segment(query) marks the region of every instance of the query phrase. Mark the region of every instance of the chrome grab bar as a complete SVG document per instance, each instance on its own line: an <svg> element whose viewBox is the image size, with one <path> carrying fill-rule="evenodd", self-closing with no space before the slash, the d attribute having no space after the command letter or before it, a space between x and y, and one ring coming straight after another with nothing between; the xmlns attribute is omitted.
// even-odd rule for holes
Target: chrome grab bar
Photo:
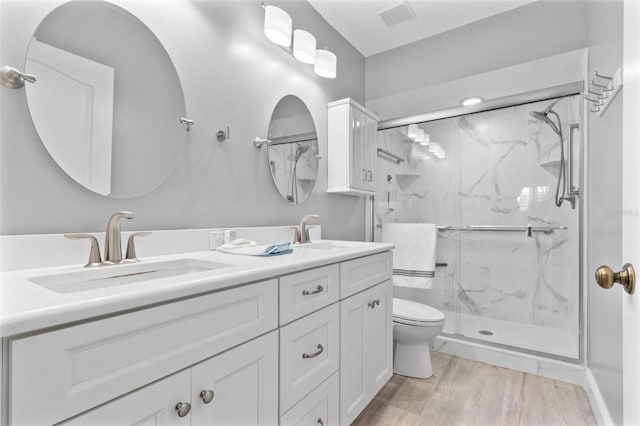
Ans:
<svg viewBox="0 0 640 426"><path fill-rule="evenodd" d="M569 124L570 135L568 147L568 167L569 181L568 196L579 196L579 188L574 186L574 155L573 151L574 147L574 130L579 129L579 124Z"/></svg>
<svg viewBox="0 0 640 426"><path fill-rule="evenodd" d="M377 152L378 157L386 159L395 162L396 164L400 164L400 163L405 161L404 159L388 151L378 147Z"/></svg>
<svg viewBox="0 0 640 426"><path fill-rule="evenodd" d="M469 225L462 227L454 227L449 225L445 226L438 225L436 227L438 231L486 231L509 232L540 232L545 234L549 234L556 230L566 230L567 226L556 226L536 227L528 225L526 226L493 225Z"/></svg>

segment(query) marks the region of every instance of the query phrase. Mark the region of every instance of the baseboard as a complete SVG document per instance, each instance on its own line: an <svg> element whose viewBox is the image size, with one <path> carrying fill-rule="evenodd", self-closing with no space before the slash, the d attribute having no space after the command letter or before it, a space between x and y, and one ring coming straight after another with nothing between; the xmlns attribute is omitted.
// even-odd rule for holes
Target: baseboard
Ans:
<svg viewBox="0 0 640 426"><path fill-rule="evenodd" d="M604 426L614 425L609 412L603 398L596 381L590 369L586 369L585 382L583 386L599 425Z"/></svg>

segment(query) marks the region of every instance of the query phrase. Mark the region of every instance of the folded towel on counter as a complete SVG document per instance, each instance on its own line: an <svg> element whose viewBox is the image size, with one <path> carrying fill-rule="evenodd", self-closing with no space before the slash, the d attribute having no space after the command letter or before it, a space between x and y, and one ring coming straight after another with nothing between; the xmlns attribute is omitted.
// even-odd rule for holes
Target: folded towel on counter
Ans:
<svg viewBox="0 0 640 426"><path fill-rule="evenodd" d="M234 250L245 247L249 247L256 246L257 243L254 241L243 239L236 239L227 244L223 244L219 247L221 247L226 250Z"/></svg>
<svg viewBox="0 0 640 426"><path fill-rule="evenodd" d="M393 285L422 288L431 288L435 275L435 259L437 232L436 224L410 223L383 223L382 240L394 244L393 257Z"/></svg>
<svg viewBox="0 0 640 426"><path fill-rule="evenodd" d="M224 247L225 245L218 247L217 250L221 252L233 254L268 257L269 256L275 256L288 254L293 252L293 248L291 248L291 242L282 243L267 245L258 245L248 246L246 245L239 247L229 249Z"/></svg>

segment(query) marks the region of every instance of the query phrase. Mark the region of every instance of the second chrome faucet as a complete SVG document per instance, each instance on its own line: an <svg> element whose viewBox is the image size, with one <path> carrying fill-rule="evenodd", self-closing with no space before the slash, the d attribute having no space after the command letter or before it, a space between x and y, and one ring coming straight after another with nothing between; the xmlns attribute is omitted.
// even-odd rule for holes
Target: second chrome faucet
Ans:
<svg viewBox="0 0 640 426"><path fill-rule="evenodd" d="M102 261L97 239L93 235L87 234L66 234L65 237L71 239L78 239L85 238L91 240L91 248L89 262L84 266L96 266L116 264L127 262L135 262L137 261L133 239L137 236L143 236L150 235L152 232L138 232L132 233L129 237L127 247L126 257L123 261L122 254L121 231L121 221L124 219L132 219L136 216L134 212L126 211L118 211L111 216L108 222L106 231L104 253L105 259Z"/></svg>

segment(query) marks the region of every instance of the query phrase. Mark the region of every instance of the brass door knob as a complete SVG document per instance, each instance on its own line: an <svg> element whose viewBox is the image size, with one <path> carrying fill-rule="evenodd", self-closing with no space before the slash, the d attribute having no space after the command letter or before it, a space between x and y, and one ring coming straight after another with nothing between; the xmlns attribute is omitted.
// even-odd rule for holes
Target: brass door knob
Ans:
<svg viewBox="0 0 640 426"><path fill-rule="evenodd" d="M632 294L635 288L635 272L633 266L629 263L625 264L620 272L614 272L609 266L602 266L597 269L595 273L596 280L599 286L606 289L611 288L616 282L622 285L627 293Z"/></svg>

